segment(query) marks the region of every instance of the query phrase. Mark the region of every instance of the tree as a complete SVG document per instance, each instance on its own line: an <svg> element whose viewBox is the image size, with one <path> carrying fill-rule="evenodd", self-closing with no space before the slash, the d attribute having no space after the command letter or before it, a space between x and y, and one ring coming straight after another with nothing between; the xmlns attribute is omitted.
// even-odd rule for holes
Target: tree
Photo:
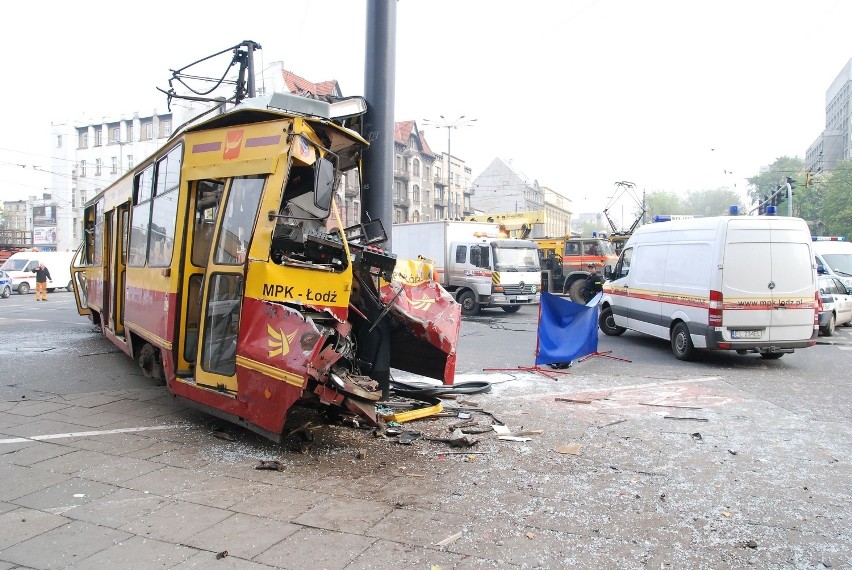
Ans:
<svg viewBox="0 0 852 570"><path fill-rule="evenodd" d="M646 218L648 220L652 219L654 215L689 214L690 212L686 212L679 196L673 192L655 191L646 194L645 198ZM637 210L636 215L640 214L642 210Z"/></svg>
<svg viewBox="0 0 852 570"><path fill-rule="evenodd" d="M852 159L848 159L838 163L835 167L825 178L819 182L819 190L822 194L822 205L819 221L823 222L822 230L814 232L824 235L836 235L852 237Z"/></svg>
<svg viewBox="0 0 852 570"><path fill-rule="evenodd" d="M713 190L707 190L694 192L690 190L687 194L685 201L685 210L696 216L716 216L728 214L730 206L735 205L739 207L741 212L744 208L737 193L729 189L721 188Z"/></svg>
<svg viewBox="0 0 852 570"><path fill-rule="evenodd" d="M804 187L805 181L803 174L804 165L802 159L798 157L783 156L776 159L765 171L748 179L749 185L748 194L754 207L774 193L778 187L788 176L794 178L794 184L797 189Z"/></svg>

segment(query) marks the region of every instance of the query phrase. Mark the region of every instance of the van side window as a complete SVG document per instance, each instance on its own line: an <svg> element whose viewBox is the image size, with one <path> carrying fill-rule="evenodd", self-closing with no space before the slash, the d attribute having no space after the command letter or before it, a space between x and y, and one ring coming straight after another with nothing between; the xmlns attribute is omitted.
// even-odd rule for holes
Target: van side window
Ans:
<svg viewBox="0 0 852 570"><path fill-rule="evenodd" d="M467 259L467 246L457 246L456 253L456 263L466 263Z"/></svg>
<svg viewBox="0 0 852 570"><path fill-rule="evenodd" d="M580 256L580 242L566 242L565 247L564 256Z"/></svg>
<svg viewBox="0 0 852 570"><path fill-rule="evenodd" d="M597 256L601 255L600 247L599 249L597 242L584 242L585 255L592 256Z"/></svg>
<svg viewBox="0 0 852 570"><path fill-rule="evenodd" d="M633 253L633 248L628 248L623 251L615 267L614 274L614 279L618 279L626 276L629 274L631 261Z"/></svg>

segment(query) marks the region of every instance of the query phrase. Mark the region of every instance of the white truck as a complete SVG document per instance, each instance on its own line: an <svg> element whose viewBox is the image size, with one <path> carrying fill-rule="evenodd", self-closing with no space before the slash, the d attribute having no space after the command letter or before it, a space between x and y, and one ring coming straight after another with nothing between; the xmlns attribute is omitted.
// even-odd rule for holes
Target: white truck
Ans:
<svg viewBox="0 0 852 570"><path fill-rule="evenodd" d="M445 220L441 221L397 224L392 225L392 249L399 257L414 259L421 257L434 261L437 281L461 304L463 315L476 315L482 308L499 307L507 313L517 312L523 305L537 305L540 300L541 273L537 245L531 240L509 238L499 233L499 226L495 223Z"/></svg>
<svg viewBox="0 0 852 570"><path fill-rule="evenodd" d="M72 292L72 286L70 270L70 264L75 252L54 252L26 251L15 253L8 258L0 268L6 271L12 279L12 288L19 294L26 294L35 289L35 275L34 270L41 261L50 272L52 279L48 281L47 286L49 293L58 288L65 288Z"/></svg>

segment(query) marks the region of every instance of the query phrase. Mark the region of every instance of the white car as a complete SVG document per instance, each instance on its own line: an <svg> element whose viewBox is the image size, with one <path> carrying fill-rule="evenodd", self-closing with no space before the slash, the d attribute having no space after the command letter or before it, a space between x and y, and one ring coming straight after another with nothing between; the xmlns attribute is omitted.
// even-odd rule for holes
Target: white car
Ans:
<svg viewBox="0 0 852 570"><path fill-rule="evenodd" d="M837 278L821 274L818 279L818 284L823 307L820 313L820 332L825 336L831 336L834 332L836 326L852 323L852 297L842 282Z"/></svg>

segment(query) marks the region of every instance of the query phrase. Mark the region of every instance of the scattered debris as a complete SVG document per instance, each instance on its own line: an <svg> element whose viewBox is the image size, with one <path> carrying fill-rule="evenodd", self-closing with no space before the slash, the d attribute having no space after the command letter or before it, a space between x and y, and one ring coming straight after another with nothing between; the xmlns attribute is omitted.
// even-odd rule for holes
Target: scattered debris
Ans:
<svg viewBox="0 0 852 570"><path fill-rule="evenodd" d="M471 413L469 412L459 412L457 417L461 420L469 420L471 417Z"/></svg>
<svg viewBox="0 0 852 570"><path fill-rule="evenodd" d="M496 425L492 426L493 431L499 435L511 435L511 432L508 426L502 425Z"/></svg>
<svg viewBox="0 0 852 570"><path fill-rule="evenodd" d="M536 537L535 533L531 532L527 532L526 535L527 538L529 539L533 539Z"/></svg>
<svg viewBox="0 0 852 570"><path fill-rule="evenodd" d="M361 460L365 459L367 454L367 450L363 448L361 448L360 450L359 448L357 455L357 459Z"/></svg>
<svg viewBox="0 0 852 570"><path fill-rule="evenodd" d="M234 437L229 434L225 432L219 431L215 431L210 434L217 438L224 440L234 442L232 441L236 441Z"/></svg>
<svg viewBox="0 0 852 570"><path fill-rule="evenodd" d="M758 545L756 541L754 540L750 540L740 543L740 547L747 548L756 549Z"/></svg>
<svg viewBox="0 0 852 570"><path fill-rule="evenodd" d="M402 412L398 412L388 415L382 415L381 417L386 421L393 421L403 423L410 421L440 414L443 410L443 405L439 402L433 405Z"/></svg>
<svg viewBox="0 0 852 570"><path fill-rule="evenodd" d="M473 451L467 450L469 451L443 451L435 452L439 455L460 455L458 454L467 455L473 455L492 454L499 453L495 450Z"/></svg>
<svg viewBox="0 0 852 570"><path fill-rule="evenodd" d="M453 447L469 447L477 444L479 440L470 437L464 434L461 429L455 429L449 438L438 438L428 437L427 440L447 443Z"/></svg>
<svg viewBox="0 0 852 570"><path fill-rule="evenodd" d="M601 428L603 428L622 423L627 421L626 417L625 419L621 419L610 422L596 427Z"/></svg>
<svg viewBox="0 0 852 570"><path fill-rule="evenodd" d="M710 420L706 418L691 417L673 416L664 416L664 419L681 420L686 420L703 422L707 422Z"/></svg>
<svg viewBox="0 0 852 570"><path fill-rule="evenodd" d="M731 513L727 511L722 511L721 513L724 517L729 518L732 516L732 513Z"/></svg>
<svg viewBox="0 0 852 570"><path fill-rule="evenodd" d="M517 433L518 436L539 435L542 434L544 430L538 429L536 430L522 430Z"/></svg>
<svg viewBox="0 0 852 570"><path fill-rule="evenodd" d="M463 532L459 532L445 538L442 540L433 545L441 547L446 546L458 540L463 536Z"/></svg>
<svg viewBox="0 0 852 570"><path fill-rule="evenodd" d="M562 397L557 397L556 396L555 401L575 403L582 404L591 404L593 400L587 400L570 398Z"/></svg>
<svg viewBox="0 0 852 570"><path fill-rule="evenodd" d="M696 440L697 441L702 441L703 439L702 435L698 432L695 432L691 434L692 438Z"/></svg>
<svg viewBox="0 0 852 570"><path fill-rule="evenodd" d="M399 435L398 440L398 444L411 445L413 441L421 437L421 432L417 431L404 431Z"/></svg>
<svg viewBox="0 0 852 570"><path fill-rule="evenodd" d="M732 455L736 455L739 453L736 451L731 449L727 449L728 453Z"/></svg>
<svg viewBox="0 0 852 570"><path fill-rule="evenodd" d="M225 551L218 552L216 555L216 559L219 560L220 560L227 557L229 554L227 550L223 550Z"/></svg>
<svg viewBox="0 0 852 570"><path fill-rule="evenodd" d="M579 455L581 447L581 444L575 443L564 445L555 448L556 453L564 454Z"/></svg>
<svg viewBox="0 0 852 570"><path fill-rule="evenodd" d="M312 428L319 427L312 422L308 422L289 432L288 435L292 435L299 434L304 441L309 442L313 441L313 435Z"/></svg>
<svg viewBox="0 0 852 570"><path fill-rule="evenodd" d="M499 435L497 440L507 441L522 442L531 441L532 438L526 437L522 437L511 435Z"/></svg>
<svg viewBox="0 0 852 570"><path fill-rule="evenodd" d="M284 471L284 466L280 461L274 460L261 460L255 467L255 469L260 470L267 470Z"/></svg>

